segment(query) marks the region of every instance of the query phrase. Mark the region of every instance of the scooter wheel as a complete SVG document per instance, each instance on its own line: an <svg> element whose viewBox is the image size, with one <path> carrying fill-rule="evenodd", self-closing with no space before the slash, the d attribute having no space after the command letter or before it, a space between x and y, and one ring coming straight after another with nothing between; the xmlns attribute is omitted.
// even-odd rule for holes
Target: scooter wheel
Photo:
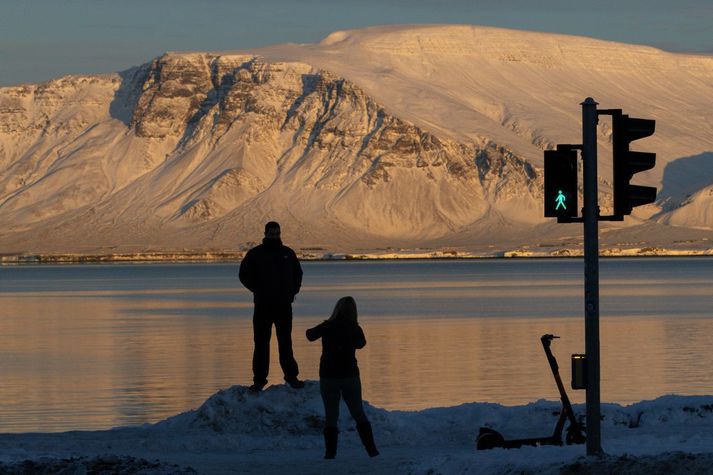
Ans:
<svg viewBox="0 0 713 475"><path fill-rule="evenodd" d="M481 428L480 433L477 439L477 445L476 443L477 450L487 450L503 446L504 440L503 436L499 433L491 429L485 428Z"/></svg>
<svg viewBox="0 0 713 475"><path fill-rule="evenodd" d="M583 429L578 430L574 430L570 427L567 431L565 438L566 445L582 444L586 442L586 435Z"/></svg>

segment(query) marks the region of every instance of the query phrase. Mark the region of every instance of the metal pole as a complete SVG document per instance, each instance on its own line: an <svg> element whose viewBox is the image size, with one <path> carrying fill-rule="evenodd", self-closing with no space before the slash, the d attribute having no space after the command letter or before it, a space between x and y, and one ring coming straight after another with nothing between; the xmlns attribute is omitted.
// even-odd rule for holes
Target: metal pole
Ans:
<svg viewBox="0 0 713 475"><path fill-rule="evenodd" d="M582 103L583 159L583 188L584 208L583 212L584 232L584 268L585 300L585 348L587 364L586 409L586 440L588 457L602 455L600 428L600 363L599 340L599 282L598 259L598 218L599 214L597 180L597 143L596 138L598 118L597 113L597 103L590 96Z"/></svg>

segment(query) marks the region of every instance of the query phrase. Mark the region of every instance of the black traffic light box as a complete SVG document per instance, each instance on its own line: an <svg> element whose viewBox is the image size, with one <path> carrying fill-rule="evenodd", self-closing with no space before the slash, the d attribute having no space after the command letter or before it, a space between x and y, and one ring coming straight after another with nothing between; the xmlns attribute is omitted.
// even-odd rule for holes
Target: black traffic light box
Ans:
<svg viewBox="0 0 713 475"><path fill-rule="evenodd" d="M612 116L613 140L613 170L614 192L614 214L621 216L631 214L633 207L644 205L655 201L657 191L655 187L642 186L628 184L635 173L650 169L655 165L656 153L629 151L630 142L653 135L655 128L655 120L650 119L632 118L618 110Z"/></svg>
<svg viewBox="0 0 713 475"><path fill-rule="evenodd" d="M577 150L548 150L544 152L545 171L544 188L544 217L574 217L578 216L577 195Z"/></svg>

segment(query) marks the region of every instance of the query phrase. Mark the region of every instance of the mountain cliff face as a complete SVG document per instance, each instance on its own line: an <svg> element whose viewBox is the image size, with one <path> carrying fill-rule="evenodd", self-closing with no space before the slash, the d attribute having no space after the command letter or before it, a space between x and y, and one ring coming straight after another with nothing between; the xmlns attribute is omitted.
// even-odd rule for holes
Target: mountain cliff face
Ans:
<svg viewBox="0 0 713 475"><path fill-rule="evenodd" d="M538 228L548 235L563 235L565 227L543 227L541 203L542 173L529 151L522 151L522 139L540 152L558 141L532 124L548 120L517 113L519 104L502 107L476 100L478 95L465 93L484 121L465 121L474 128L470 134L457 124L463 108L443 106L428 95L434 92L424 83L403 82L395 93L376 88L367 76L350 80L351 72L309 53L310 64L296 60L300 55L291 50L290 54L269 52L268 57L251 54L167 53L149 63L118 74L65 77L43 84L0 89L0 252L111 252L168 249L228 249L247 246L260 238L262 225L271 218L281 222L291 245L343 250L396 246L438 246L527 242ZM700 193L693 196L685 178L671 183L671 197L652 218L666 224L713 228L712 216L698 207L707 204L712 177L696 181ZM341 34L325 39L322 54L347 43L360 52L353 35ZM506 133L489 133L497 110L497 127L517 137L510 142ZM532 64L504 51L499 61ZM457 96L462 91L442 87L439 93ZM439 75L461 75L465 72L444 68ZM424 110L430 105L437 122L430 122ZM552 61L537 61L537 67L554 68ZM364 48L385 43L366 38ZM601 187L605 199L609 190L605 178ZM393 82L395 67L383 74ZM418 50L404 57L407 62L418 56ZM523 75L522 88L534 81ZM445 81L442 77L429 80L434 84ZM604 126L602 141L609 140ZM453 54L439 53L453 61Z"/></svg>
<svg viewBox="0 0 713 475"><path fill-rule="evenodd" d="M168 246L173 235L185 233L178 241L188 246L229 247L221 238L238 243L246 225L253 234L243 238L249 242L266 219L278 219L305 230L305 244L330 242L330 235L361 233L368 240L415 240L441 237L481 219L493 210L514 208L517 200L534 210L542 181L536 169L501 146L458 142L437 136L394 116L350 81L300 63L267 63L258 57L244 55L168 54L120 75L65 78L42 85L1 89L2 154L0 158L0 214L4 223L3 242L8 251L24 250L22 235L29 235L31 244L42 247L42 240L62 242L68 248L89 248L95 241L106 247L128 245ZM537 221L537 214L520 213L520 221ZM206 242L193 242L185 237L197 232ZM213 240L200 233L210 228Z"/></svg>

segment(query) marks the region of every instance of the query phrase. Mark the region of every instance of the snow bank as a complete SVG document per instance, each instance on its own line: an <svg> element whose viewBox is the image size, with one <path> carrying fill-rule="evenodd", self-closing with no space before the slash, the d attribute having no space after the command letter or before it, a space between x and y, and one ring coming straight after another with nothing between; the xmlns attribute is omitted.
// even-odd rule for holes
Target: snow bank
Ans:
<svg viewBox="0 0 713 475"><path fill-rule="evenodd" d="M296 441L303 436L321 436L323 424L323 408L317 381L307 381L304 389L293 389L284 384L271 386L259 394L253 394L244 386L237 385L220 391L211 397L197 409L169 418L154 425L151 429L184 432L205 431L220 434L248 435L254 437L290 437ZM379 433L381 442L395 445L428 442L435 438L442 442L472 442L480 426L496 428L507 437L522 437L545 434L554 427L561 405L558 401L540 400L523 406L504 406L499 404L474 402L452 407L427 409L420 411L389 411L374 407L365 401L365 411ZM642 401L628 406L602 404L602 428L606 435L615 436L642 434L650 435L696 433L705 429L713 434L713 396L680 396L668 395L649 401ZM340 421L343 430L353 424L346 407L342 404ZM575 413L583 417L585 410L584 404L574 405Z"/></svg>
<svg viewBox="0 0 713 475"><path fill-rule="evenodd" d="M170 431L174 434L194 434L194 442L201 439L200 446L187 446L188 450L199 451L217 444L223 447L227 444L237 450L318 448L322 446L323 409L317 382L308 381L304 389L295 390L283 385L271 386L259 395L253 395L243 386L235 386L217 393L197 409L168 419L150 427L152 431ZM388 411L365 404L365 410L374 427L377 440L381 446L407 448L429 447L435 453L434 447L458 447L465 450L468 459L482 457L485 452L475 452L475 438L481 425L499 430L507 439L551 435L561 406L558 401L540 400L523 406L506 406L490 403L468 403L453 407L428 409L420 411ZM713 452L713 396L664 396L652 401L643 401L629 406L602 404L602 433L605 451L615 454L657 454L671 449ZM354 426L346 408L342 404L340 426L344 433L354 432ZM581 447L553 448L556 461L563 452L571 456L581 455L585 449ZM353 448L360 445L357 436L346 435L339 443ZM586 410L584 405L574 405L575 413L582 418ZM509 453L545 449L541 448L525 448L518 451L504 451ZM502 453L494 458L501 459L503 450L493 450ZM439 466L446 462L438 460Z"/></svg>
<svg viewBox="0 0 713 475"><path fill-rule="evenodd" d="M336 461L322 461L323 408L317 381L307 381L304 389L293 389L283 384L271 386L259 394L251 394L245 386L236 386L217 392L196 409L169 418L156 424L94 432L70 432L62 434L0 434L0 473L22 473L23 467L33 467L42 472L83 473L102 463L117 473L187 473L194 468L200 473L271 473L289 466L292 473L393 473L436 474L468 473L489 474L518 473L568 474L579 473L709 473L713 462L713 396L667 396L626 406L602 404L602 446L607 455L600 459L586 457L583 445L557 447L549 446L479 451L475 450L475 438L481 426L495 428L507 438L551 435L561 405L558 401L540 400L520 407L478 402L419 411L388 411L365 404L365 410L373 425L381 456L373 460L365 455L346 407L342 406L338 457ZM580 416L586 411L583 405L574 405L575 413Z"/></svg>

